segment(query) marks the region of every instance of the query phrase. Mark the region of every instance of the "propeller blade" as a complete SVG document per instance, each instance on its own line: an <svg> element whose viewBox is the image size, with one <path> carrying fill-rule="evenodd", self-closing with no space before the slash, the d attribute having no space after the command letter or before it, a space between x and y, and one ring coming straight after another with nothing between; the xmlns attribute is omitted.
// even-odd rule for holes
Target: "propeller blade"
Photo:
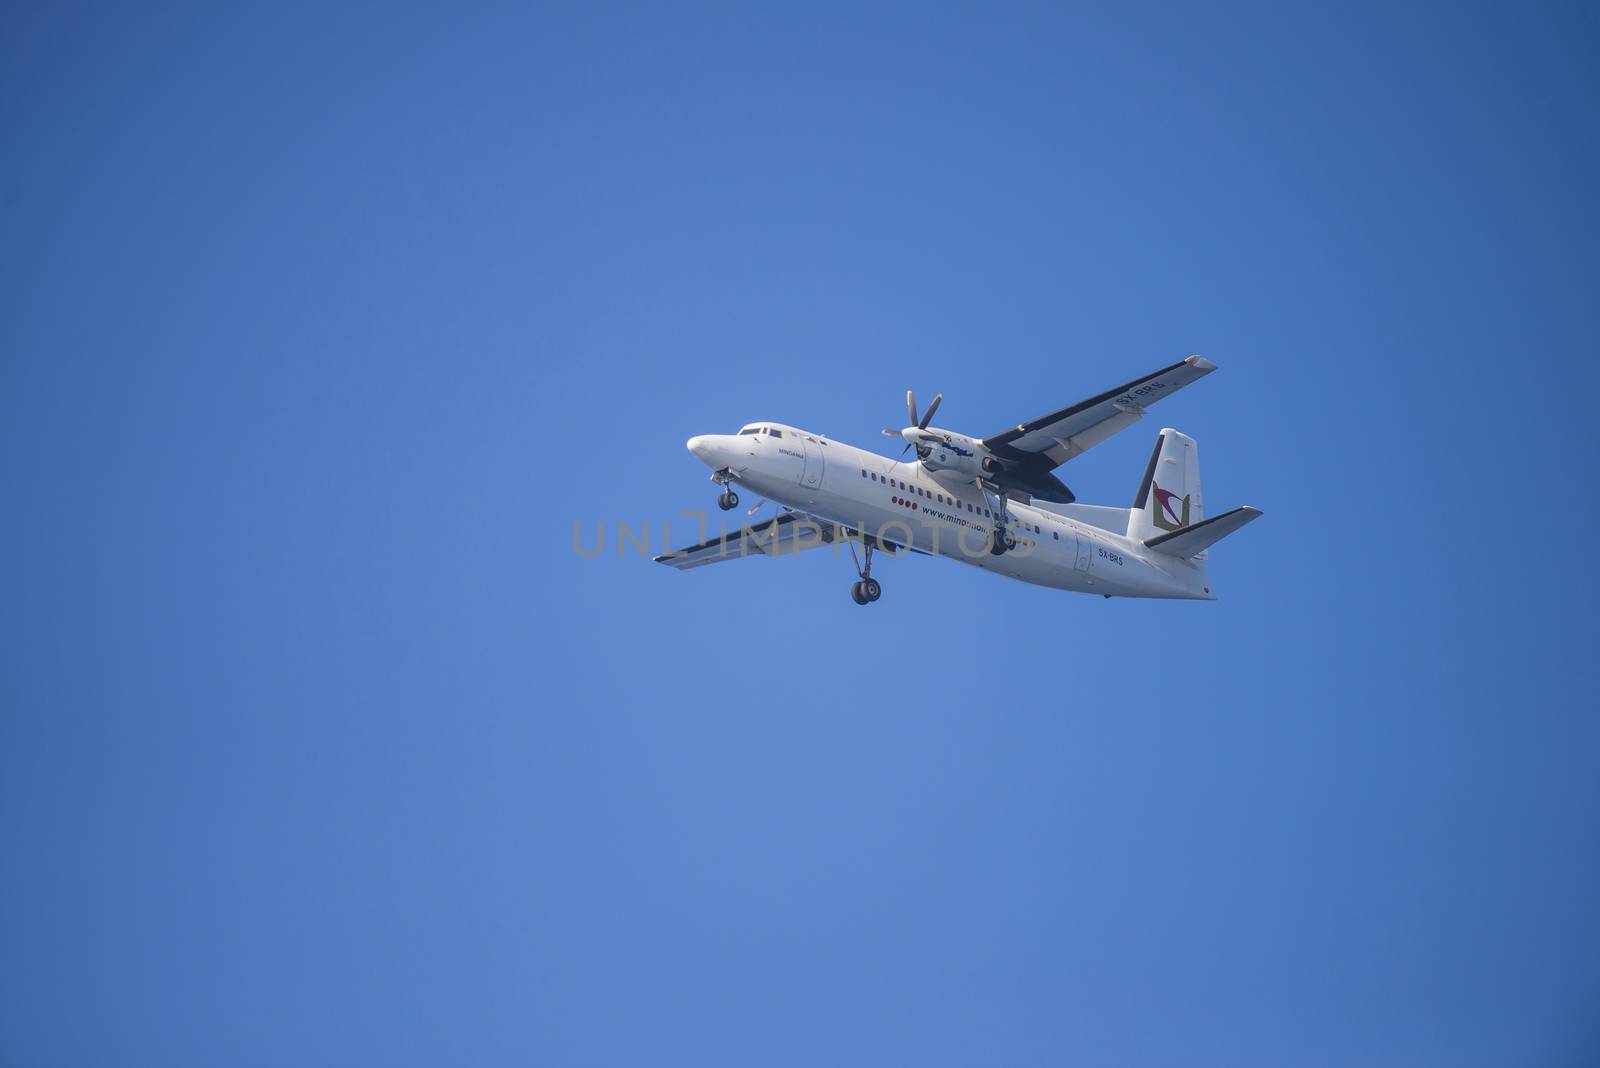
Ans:
<svg viewBox="0 0 1600 1068"><path fill-rule="evenodd" d="M747 510L747 516L752 516L764 505L768 503L767 499L763 498Z"/></svg>
<svg viewBox="0 0 1600 1068"><path fill-rule="evenodd" d="M902 431L885 428L880 431L883 435L897 438L902 437Z"/></svg>
<svg viewBox="0 0 1600 1068"><path fill-rule="evenodd" d="M942 392L935 397L920 421L915 424L921 429L925 429L933 417L942 400Z"/></svg>
<svg viewBox="0 0 1600 1068"><path fill-rule="evenodd" d="M913 447L912 443L908 441L905 448L901 451L900 457L903 458L907 452Z"/></svg>
<svg viewBox="0 0 1600 1068"><path fill-rule="evenodd" d="M908 389L906 393L906 397L909 420L908 424L913 426L918 425L917 414L917 410L914 398L913 391Z"/></svg>

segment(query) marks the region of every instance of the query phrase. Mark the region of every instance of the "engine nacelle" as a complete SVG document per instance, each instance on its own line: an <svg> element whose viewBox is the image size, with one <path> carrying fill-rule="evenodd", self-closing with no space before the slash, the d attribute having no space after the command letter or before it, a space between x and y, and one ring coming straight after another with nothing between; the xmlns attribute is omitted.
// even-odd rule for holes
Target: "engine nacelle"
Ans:
<svg viewBox="0 0 1600 1068"><path fill-rule="evenodd" d="M917 439L918 455L924 465L932 470L948 470L970 478L992 477L1002 469L997 460L989 454L978 441L948 432L929 429Z"/></svg>

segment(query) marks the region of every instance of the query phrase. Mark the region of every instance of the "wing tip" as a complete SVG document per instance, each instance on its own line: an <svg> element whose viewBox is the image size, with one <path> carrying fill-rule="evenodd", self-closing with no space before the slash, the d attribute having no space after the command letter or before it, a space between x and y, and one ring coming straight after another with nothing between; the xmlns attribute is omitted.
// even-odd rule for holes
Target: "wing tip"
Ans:
<svg viewBox="0 0 1600 1068"><path fill-rule="evenodd" d="M1194 354L1186 358L1183 362L1188 363L1201 373L1209 373L1215 370L1217 366L1215 363L1198 354Z"/></svg>

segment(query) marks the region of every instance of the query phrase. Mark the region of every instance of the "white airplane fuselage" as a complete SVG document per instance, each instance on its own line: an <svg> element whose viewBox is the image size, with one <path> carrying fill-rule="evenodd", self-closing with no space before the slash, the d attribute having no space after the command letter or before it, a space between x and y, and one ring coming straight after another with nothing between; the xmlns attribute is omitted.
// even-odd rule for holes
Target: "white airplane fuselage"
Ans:
<svg viewBox="0 0 1600 1068"><path fill-rule="evenodd" d="M1214 600L1203 563L1150 550L1124 534L1038 506L1008 502L1009 529L1019 544L998 557L987 550L994 527L995 498L955 472L933 471L919 461L902 462L779 423L755 425L779 432L697 436L688 441L689 450L715 472L725 471L732 481L769 500L887 542L955 560L1028 583L1103 596ZM1065 507L1088 515L1102 510L1107 523L1126 522L1126 509Z"/></svg>

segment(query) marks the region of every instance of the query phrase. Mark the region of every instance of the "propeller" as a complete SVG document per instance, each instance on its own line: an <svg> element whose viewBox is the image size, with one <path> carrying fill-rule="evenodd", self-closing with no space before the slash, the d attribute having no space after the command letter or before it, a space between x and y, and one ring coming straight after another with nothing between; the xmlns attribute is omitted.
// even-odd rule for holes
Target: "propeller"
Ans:
<svg viewBox="0 0 1600 1068"><path fill-rule="evenodd" d="M919 456L923 455L923 450L927 447L918 445L906 432L913 429L925 431L942 401L942 393L936 395L933 401L919 419L913 391L908 389L906 393L906 399L909 423L902 431L885 428L881 431L885 436L906 438L907 444L902 452L902 456L916 444Z"/></svg>

